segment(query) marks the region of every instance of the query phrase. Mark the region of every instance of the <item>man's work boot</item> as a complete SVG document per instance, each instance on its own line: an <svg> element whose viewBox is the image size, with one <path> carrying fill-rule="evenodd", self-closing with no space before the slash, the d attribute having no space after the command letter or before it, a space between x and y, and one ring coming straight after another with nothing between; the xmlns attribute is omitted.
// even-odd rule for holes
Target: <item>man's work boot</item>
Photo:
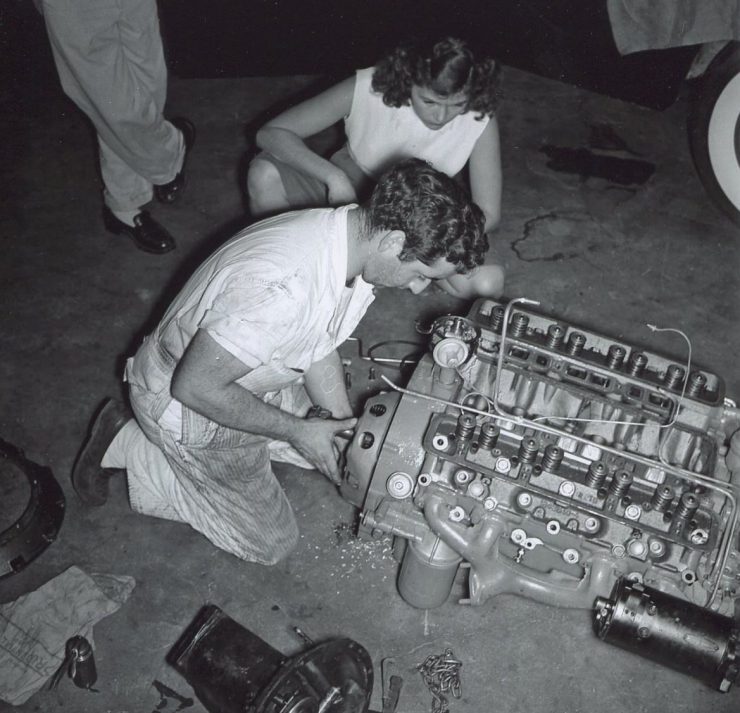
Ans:
<svg viewBox="0 0 740 713"><path fill-rule="evenodd" d="M102 459L113 440L120 430L134 415L120 402L113 399L106 399L103 403L91 425L90 432L78 456L72 471L72 485L80 498L87 506L101 506L107 501L109 488L108 478L115 473L117 469L105 469L101 467Z"/></svg>

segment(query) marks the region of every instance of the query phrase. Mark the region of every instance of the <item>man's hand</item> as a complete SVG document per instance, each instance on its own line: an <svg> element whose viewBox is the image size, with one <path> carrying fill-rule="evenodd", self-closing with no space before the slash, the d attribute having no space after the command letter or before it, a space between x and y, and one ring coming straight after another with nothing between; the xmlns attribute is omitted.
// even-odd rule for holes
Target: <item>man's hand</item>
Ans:
<svg viewBox="0 0 740 713"><path fill-rule="evenodd" d="M296 427L291 443L301 455L334 483L338 486L341 482L341 476L338 466L338 452L335 443L335 434L341 431L354 428L357 422L356 418L333 420L318 418L311 418L304 420L300 427Z"/></svg>

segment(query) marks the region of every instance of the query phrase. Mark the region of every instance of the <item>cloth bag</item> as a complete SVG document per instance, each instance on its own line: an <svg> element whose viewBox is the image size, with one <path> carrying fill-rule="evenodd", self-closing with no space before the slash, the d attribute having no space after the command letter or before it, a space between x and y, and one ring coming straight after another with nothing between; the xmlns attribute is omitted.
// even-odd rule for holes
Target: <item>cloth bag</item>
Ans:
<svg viewBox="0 0 740 713"><path fill-rule="evenodd" d="M64 661L66 641L73 636L80 635L92 642L92 628L95 623L118 610L128 598L136 584L133 577L108 574L87 574L78 567L73 566L39 588L9 603L0 605L0 699L14 705L22 704L44 685Z"/></svg>

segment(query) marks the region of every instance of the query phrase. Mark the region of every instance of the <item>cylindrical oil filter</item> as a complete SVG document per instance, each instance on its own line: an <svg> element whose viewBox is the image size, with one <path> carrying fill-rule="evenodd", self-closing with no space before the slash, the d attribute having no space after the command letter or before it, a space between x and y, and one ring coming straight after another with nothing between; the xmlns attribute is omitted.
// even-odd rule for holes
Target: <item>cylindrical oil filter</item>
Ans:
<svg viewBox="0 0 740 713"><path fill-rule="evenodd" d="M461 559L460 555L438 538L430 536L421 543L413 541L407 546L401 566L397 582L398 590L405 601L417 608L430 609L441 605L448 599Z"/></svg>

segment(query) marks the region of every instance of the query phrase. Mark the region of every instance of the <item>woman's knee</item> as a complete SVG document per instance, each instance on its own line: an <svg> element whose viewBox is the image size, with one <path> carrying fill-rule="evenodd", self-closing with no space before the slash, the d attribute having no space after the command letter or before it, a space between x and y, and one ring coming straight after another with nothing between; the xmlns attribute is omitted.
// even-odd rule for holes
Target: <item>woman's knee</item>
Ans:
<svg viewBox="0 0 740 713"><path fill-rule="evenodd" d="M250 164L247 176L247 190L250 208L253 216L259 217L268 213L273 213L289 206L280 173L272 162L255 157Z"/></svg>

